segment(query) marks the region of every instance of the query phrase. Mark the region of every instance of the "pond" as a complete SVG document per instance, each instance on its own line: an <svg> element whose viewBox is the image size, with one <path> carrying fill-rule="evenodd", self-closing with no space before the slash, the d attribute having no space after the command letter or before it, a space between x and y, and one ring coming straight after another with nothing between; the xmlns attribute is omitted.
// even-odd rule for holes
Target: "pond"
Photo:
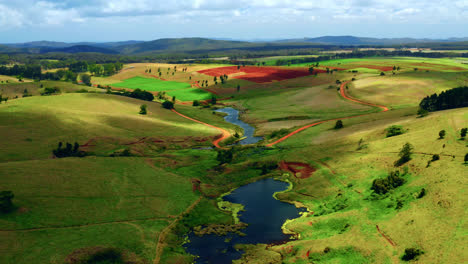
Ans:
<svg viewBox="0 0 468 264"><path fill-rule="evenodd" d="M194 255L199 256L195 263L215 263L217 264L230 263L235 259L240 258L243 252L234 249L235 244L252 244L265 243L263 244L277 243L289 240L292 237L283 233L281 227L287 219L293 219L299 217L301 212L305 212L304 208L296 208L294 205L276 200L273 196L274 192L282 191L288 188L289 183L284 182L268 178L241 187L235 190L230 194L222 198L227 201L244 205L245 211L240 212L240 221L249 224L246 229L241 230L247 236L240 236L236 234L228 234L227 236L207 235L199 237L190 232L189 237L190 242L185 245L186 251Z"/></svg>

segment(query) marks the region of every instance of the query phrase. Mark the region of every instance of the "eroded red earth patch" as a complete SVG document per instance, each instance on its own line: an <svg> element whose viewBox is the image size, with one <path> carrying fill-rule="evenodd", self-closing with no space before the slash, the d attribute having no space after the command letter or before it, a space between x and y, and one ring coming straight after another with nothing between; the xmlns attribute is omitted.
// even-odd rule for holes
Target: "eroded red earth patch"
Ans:
<svg viewBox="0 0 468 264"><path fill-rule="evenodd" d="M296 178L303 179L311 177L313 173L317 170L309 165L309 164L297 162L289 162L281 161L279 165L281 169L292 173Z"/></svg>
<svg viewBox="0 0 468 264"><path fill-rule="evenodd" d="M287 69L276 67L266 67L248 66L237 68L237 66L229 66L223 67L209 69L198 71L199 73L211 76L236 75L229 78L241 79L258 83L266 83L274 81L279 81L301 77L310 75L309 71L305 68L291 69ZM318 69L313 71L315 73L323 73L327 71Z"/></svg>

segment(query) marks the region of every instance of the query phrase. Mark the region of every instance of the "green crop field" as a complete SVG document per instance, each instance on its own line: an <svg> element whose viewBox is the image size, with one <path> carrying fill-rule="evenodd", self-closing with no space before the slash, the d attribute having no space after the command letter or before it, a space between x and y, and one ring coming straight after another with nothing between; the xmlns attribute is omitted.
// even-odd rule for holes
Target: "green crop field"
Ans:
<svg viewBox="0 0 468 264"><path fill-rule="evenodd" d="M170 81L164 81L157 79L153 78L137 77L131 78L118 83L111 84L109 85L113 87L124 88L136 89L138 88L143 90L152 91L157 91L157 92L161 91L178 90L183 89L190 88L190 84Z"/></svg>
<svg viewBox="0 0 468 264"><path fill-rule="evenodd" d="M212 98L212 94L201 89L195 88L189 88L192 86L188 83L186 83L171 81L165 81L153 78L138 77L134 77L123 81L118 83L109 84L111 87L124 88L136 89L140 89L148 91L165 92L170 96L175 96L177 100L185 101L198 100L204 100Z"/></svg>

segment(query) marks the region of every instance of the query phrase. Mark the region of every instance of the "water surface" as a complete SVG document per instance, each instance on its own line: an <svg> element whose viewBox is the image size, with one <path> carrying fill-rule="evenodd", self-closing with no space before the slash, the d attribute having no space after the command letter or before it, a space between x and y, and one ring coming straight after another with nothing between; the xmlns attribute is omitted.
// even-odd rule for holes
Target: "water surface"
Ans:
<svg viewBox="0 0 468 264"><path fill-rule="evenodd" d="M241 230L247 236L240 236L236 234L228 234L227 236L207 235L200 237L190 233L189 238L190 242L185 245L186 251L194 255L200 256L195 263L209 263L218 264L231 263L232 260L240 258L243 252L238 251L234 249L234 244L249 244L266 243L264 244L276 243L289 240L290 236L283 233L281 227L286 220L300 217L300 213L306 210L297 208L294 205L276 200L272 195L276 192L287 189L289 184L284 182L268 178L241 187L235 190L230 194L224 197L225 200L235 203L240 203L244 205L246 211L240 212L240 220L250 225L245 229Z"/></svg>
<svg viewBox="0 0 468 264"><path fill-rule="evenodd" d="M244 130L244 137L247 137L237 143L243 145L254 144L264 139L261 137L254 137L255 128L239 119L239 111L235 109L230 107L226 107L226 108L215 110L217 112L222 112L228 114L228 115L224 117L225 121L234 124L243 128Z"/></svg>

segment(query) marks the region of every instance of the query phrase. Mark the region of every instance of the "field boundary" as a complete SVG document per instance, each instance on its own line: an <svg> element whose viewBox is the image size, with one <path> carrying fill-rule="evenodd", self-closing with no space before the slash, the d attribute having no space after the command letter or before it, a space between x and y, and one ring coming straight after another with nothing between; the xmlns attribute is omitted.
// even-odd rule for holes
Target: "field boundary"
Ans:
<svg viewBox="0 0 468 264"><path fill-rule="evenodd" d="M201 124L214 128L222 132L221 137L220 137L212 142L215 147L217 148L224 149L218 144L225 139L229 138L231 134L226 130L222 128L214 126L209 124L192 118L182 114L173 109L170 110L172 111L178 115L185 118Z"/></svg>
<svg viewBox="0 0 468 264"><path fill-rule="evenodd" d="M368 115L370 114L360 114L362 115L358 115L346 117L330 119L317 122L304 126L275 141L271 143L266 145L267 147L271 147L281 142L298 133L311 127L313 127L323 123L336 120L349 119ZM366 105L381 108L383 113L384 112L389 111L389 108L385 106L370 103L358 100L347 95L345 91L345 86L351 81L347 81L347 82L342 83L340 87L340 95L344 98L351 101Z"/></svg>

